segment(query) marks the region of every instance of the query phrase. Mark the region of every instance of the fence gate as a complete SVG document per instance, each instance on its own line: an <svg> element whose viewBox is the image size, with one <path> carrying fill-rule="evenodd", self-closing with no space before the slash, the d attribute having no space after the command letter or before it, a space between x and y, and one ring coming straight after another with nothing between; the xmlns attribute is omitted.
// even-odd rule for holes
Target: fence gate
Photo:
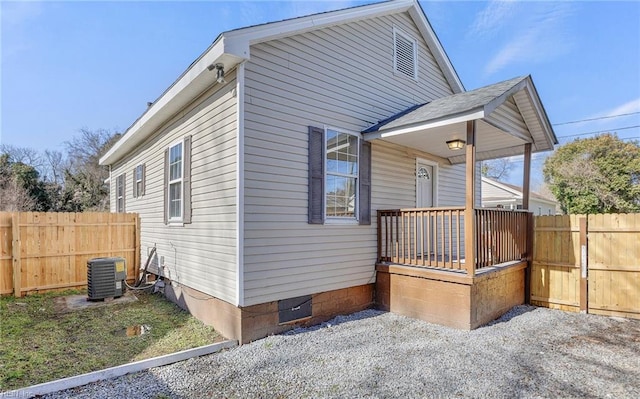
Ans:
<svg viewBox="0 0 640 399"><path fill-rule="evenodd" d="M531 285L531 304L571 311L585 311L596 314L640 318L640 214L600 214L594 215L535 216L534 231L534 254L532 262Z"/></svg>

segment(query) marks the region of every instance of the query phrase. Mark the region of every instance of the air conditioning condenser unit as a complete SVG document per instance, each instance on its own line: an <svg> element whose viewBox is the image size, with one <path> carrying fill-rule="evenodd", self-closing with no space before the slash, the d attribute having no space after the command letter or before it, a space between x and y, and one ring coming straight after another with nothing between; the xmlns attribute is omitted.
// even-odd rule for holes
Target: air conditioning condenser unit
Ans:
<svg viewBox="0 0 640 399"><path fill-rule="evenodd" d="M87 263L88 295L88 300L96 300L119 297L123 295L125 291L126 269L125 259L120 257L106 257L104 258L96 258L90 259Z"/></svg>

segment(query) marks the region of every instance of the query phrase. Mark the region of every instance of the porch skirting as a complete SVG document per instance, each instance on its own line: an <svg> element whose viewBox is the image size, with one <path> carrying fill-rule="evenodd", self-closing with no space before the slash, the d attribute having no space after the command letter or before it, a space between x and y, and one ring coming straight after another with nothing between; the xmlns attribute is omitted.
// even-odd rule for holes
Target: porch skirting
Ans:
<svg viewBox="0 0 640 399"><path fill-rule="evenodd" d="M499 317L513 307L524 303L526 261L517 261L478 270L476 276L470 277L463 272L445 271L395 264L376 264L376 302L379 309L458 329L471 330L483 325Z"/></svg>
<svg viewBox="0 0 640 399"><path fill-rule="evenodd" d="M301 326L308 326L321 323L339 315L345 315L369 308L374 305L374 283L314 294L311 299L312 313L311 317L283 324L279 323L278 301L269 302L245 307L237 307L227 302L182 285L173 285L168 279L164 289L166 297L204 323L212 326L225 338L237 340L241 345L270 335L280 333Z"/></svg>

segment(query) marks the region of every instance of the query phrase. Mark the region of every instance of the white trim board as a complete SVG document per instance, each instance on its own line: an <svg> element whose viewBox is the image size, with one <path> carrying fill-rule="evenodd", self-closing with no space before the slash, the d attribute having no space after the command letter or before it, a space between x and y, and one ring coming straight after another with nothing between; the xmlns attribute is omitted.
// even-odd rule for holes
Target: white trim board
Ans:
<svg viewBox="0 0 640 399"><path fill-rule="evenodd" d="M244 203L244 143L245 139L244 135L245 83L245 61L239 65L237 70L236 99L237 122L236 143L236 243L236 306L244 307Z"/></svg>

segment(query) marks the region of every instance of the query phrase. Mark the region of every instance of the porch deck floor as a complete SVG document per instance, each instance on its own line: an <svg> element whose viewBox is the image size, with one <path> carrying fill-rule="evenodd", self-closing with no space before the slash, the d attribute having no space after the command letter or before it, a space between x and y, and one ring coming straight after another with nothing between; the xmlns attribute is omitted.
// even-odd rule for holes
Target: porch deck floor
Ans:
<svg viewBox="0 0 640 399"><path fill-rule="evenodd" d="M427 269L432 270L466 274L465 262L465 258L461 258L459 259L455 257L451 258L447 255L444 256L431 254L424 257L424 263L422 256L410 258L392 258L378 263L389 265L397 265L415 267L422 269ZM489 272L516 264L521 263L524 259L520 260L512 260L499 263L492 265L476 268L475 273L477 275Z"/></svg>

